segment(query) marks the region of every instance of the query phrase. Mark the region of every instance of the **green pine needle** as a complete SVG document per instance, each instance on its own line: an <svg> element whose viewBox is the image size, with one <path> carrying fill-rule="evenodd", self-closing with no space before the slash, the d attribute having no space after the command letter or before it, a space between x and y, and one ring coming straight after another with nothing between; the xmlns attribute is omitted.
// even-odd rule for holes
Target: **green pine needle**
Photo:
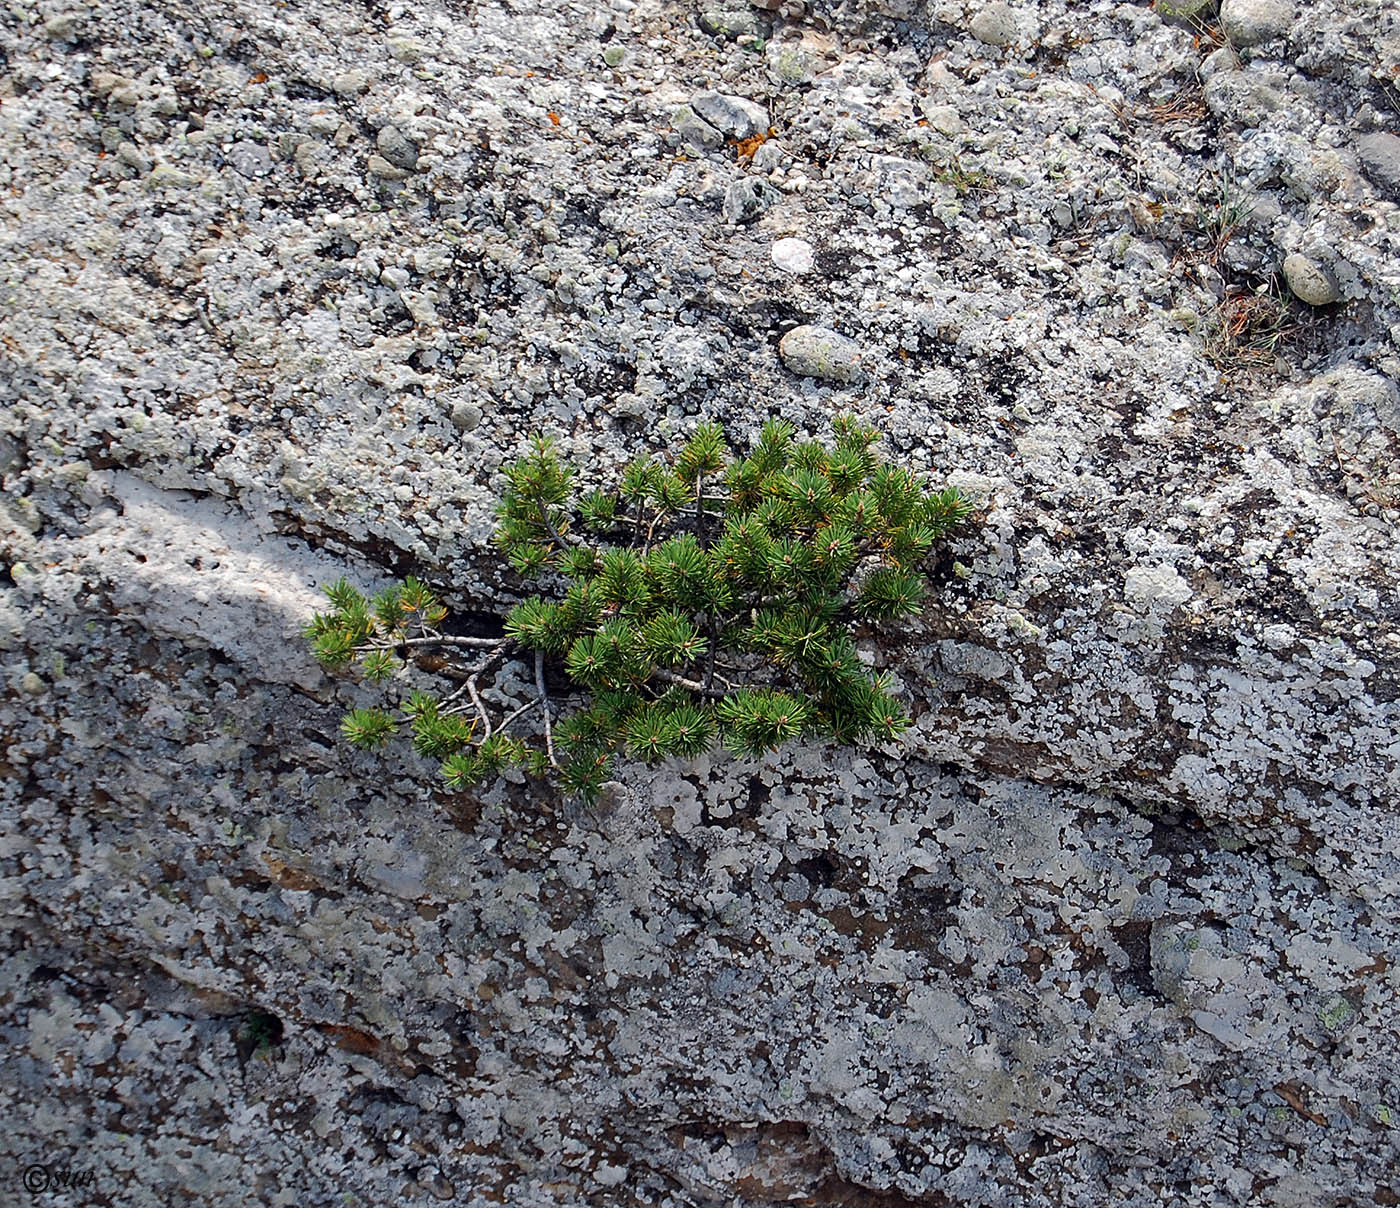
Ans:
<svg viewBox="0 0 1400 1208"><path fill-rule="evenodd" d="M390 677L402 664L388 651L373 651L365 655L362 664L362 670L365 677L370 683L378 684Z"/></svg>
<svg viewBox="0 0 1400 1208"><path fill-rule="evenodd" d="M703 475L718 473L724 469L729 451L725 443L722 427L714 423L704 423L699 426L677 459L676 472L679 479L688 487L693 487Z"/></svg>
<svg viewBox="0 0 1400 1208"><path fill-rule="evenodd" d="M354 605L363 603L365 598L342 577L335 583L324 588L324 592L338 612Z"/></svg>
<svg viewBox="0 0 1400 1208"><path fill-rule="evenodd" d="M919 612L924 591L922 579L912 571L885 566L873 572L866 581L853 605L854 614L865 619L886 619Z"/></svg>
<svg viewBox="0 0 1400 1208"><path fill-rule="evenodd" d="M758 756L767 750L775 750L799 736L812 719L812 707L786 693L767 689L751 690L745 689L725 698L718 706L718 717L726 745L737 755L744 757Z"/></svg>
<svg viewBox="0 0 1400 1208"><path fill-rule="evenodd" d="M311 652L320 665L329 671L340 670L353 660L356 650L355 639L337 625L315 634Z"/></svg>
<svg viewBox="0 0 1400 1208"><path fill-rule="evenodd" d="M357 708L346 714L341 727L343 735L353 744L367 750L381 747L397 730L397 726L392 718L385 712L375 709Z"/></svg>

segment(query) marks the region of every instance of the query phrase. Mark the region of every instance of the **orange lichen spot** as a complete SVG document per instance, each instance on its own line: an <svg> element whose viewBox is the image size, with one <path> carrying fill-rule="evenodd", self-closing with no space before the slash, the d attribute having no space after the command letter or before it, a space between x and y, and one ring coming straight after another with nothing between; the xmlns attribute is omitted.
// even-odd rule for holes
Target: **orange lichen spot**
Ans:
<svg viewBox="0 0 1400 1208"><path fill-rule="evenodd" d="M559 126L561 123L561 115L550 110L547 114L549 119L554 126Z"/></svg>
<svg viewBox="0 0 1400 1208"><path fill-rule="evenodd" d="M259 84L267 82L269 78L268 73L261 71L259 71L252 76L252 82Z"/></svg>
<svg viewBox="0 0 1400 1208"><path fill-rule="evenodd" d="M759 147L771 137L776 134L776 128L771 127L765 132L759 132L747 138L732 141L739 159L751 158Z"/></svg>

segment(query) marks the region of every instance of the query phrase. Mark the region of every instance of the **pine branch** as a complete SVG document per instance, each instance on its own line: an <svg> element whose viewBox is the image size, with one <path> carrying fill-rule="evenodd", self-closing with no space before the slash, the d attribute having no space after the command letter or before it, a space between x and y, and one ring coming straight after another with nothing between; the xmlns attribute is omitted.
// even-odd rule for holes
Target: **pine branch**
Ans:
<svg viewBox="0 0 1400 1208"><path fill-rule="evenodd" d="M559 765L556 758L553 738L550 701L545 686L543 671L543 651L536 650L534 666L536 686L542 711L547 755L550 766L557 769Z"/></svg>
<svg viewBox="0 0 1400 1208"><path fill-rule="evenodd" d="M559 531L549 517L546 505L541 501L537 501L536 506L537 512L542 524L551 537L561 549L571 546L583 546L582 540L570 534L566 536Z"/></svg>
<svg viewBox="0 0 1400 1208"><path fill-rule="evenodd" d="M711 699L723 699L726 695L725 691L708 687L702 682L662 669L657 669L651 674L653 678L685 688L693 692Z"/></svg>
<svg viewBox="0 0 1400 1208"><path fill-rule="evenodd" d="M535 774L555 771L566 790L595 798L619 751L653 763L666 756L695 756L719 741L745 757L820 733L838 742L889 741L911 723L884 675L862 664L854 641L877 622L914 615L927 588L920 565L935 541L968 516L972 503L952 487L937 491L909 467L885 464L872 452L876 431L838 416L835 448L796 439L792 425L770 419L748 456L735 462L717 423L700 424L674 462L640 456L627 466L617 492L573 493L577 471L561 464L553 442L538 437L527 455L507 467L495 538L511 565L526 578L555 570L569 583L562 600L533 595L511 608L501 639L448 636L435 628L447 612L431 589L411 578L368 599L343 579L325 590L334 611L314 617L304 633L327 671L356 665L370 684L393 677L416 649L478 650L483 656L468 668L448 657L442 673L459 682L440 700L415 690L404 706L416 750L442 759L443 777L457 789L521 764ZM516 646L533 651L534 695L494 724L478 684ZM582 711L561 718L545 682L545 656L561 657L569 677L594 699ZM360 746L378 747L395 732L396 721L383 711L359 709L346 715L344 733ZM529 742L504 732L536 706L542 713L540 733ZM597 541L570 532L575 521Z"/></svg>
<svg viewBox="0 0 1400 1208"><path fill-rule="evenodd" d="M441 645L480 649L497 647L501 642L499 638L481 638L430 633L424 636L377 640L366 644L361 648L368 651L385 650L394 650L404 646Z"/></svg>

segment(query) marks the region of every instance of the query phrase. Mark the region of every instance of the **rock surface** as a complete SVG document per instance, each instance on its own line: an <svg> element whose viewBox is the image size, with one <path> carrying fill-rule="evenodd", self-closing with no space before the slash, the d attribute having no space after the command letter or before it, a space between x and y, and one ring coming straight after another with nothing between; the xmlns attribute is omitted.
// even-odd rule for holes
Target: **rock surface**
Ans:
<svg viewBox="0 0 1400 1208"><path fill-rule="evenodd" d="M992 4L774 2L715 18L674 3L189 4L97 0L85 5L14 4L0 14L0 552L0 833L7 1170L92 1173L92 1202L120 1204L807 1205L1353 1205L1400 1199L1400 544L1400 171L1393 130L1400 15L1388 0L1318 0L1199 82L1216 42L1148 5L1024 0L1004 51L968 30ZM410 751L356 754L337 737L341 713L380 694L318 672L299 638L324 583L426 576L477 626L495 623L522 590L489 543L502 464L546 428L598 484L712 417L746 440L774 413L818 437L843 407L882 429L885 456L973 491L980 515L935 561L928 611L900 640L863 643L896 677L917 721L901 745L626 768L596 812L522 781L451 795ZM793 329L845 332L869 375L859 387L791 373ZM1340 306L1283 305L1268 283L1299 250L1337 278ZM710 93L755 105L769 142L741 150L693 107ZM795 231L814 248L811 272L791 273L770 252ZM742 225L724 214L736 180L766 203ZM525 671L510 663L487 690L511 700Z"/></svg>

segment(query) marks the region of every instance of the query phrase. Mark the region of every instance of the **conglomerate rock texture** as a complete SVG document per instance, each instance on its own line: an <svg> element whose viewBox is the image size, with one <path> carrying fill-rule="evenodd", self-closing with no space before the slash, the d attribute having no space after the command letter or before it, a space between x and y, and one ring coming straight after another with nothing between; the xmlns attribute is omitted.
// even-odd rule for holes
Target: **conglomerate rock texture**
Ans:
<svg viewBox="0 0 1400 1208"><path fill-rule="evenodd" d="M0 551L3 1140L14 1194L106 1204L914 1205L1397 1204L1400 1148L1400 12L1390 0L1193 2L831 3L248 0L16 0L0 14ZM623 774L591 812L523 779L451 795L412 754L357 755L336 737L342 711L375 695L320 673L298 638L325 582L428 578L472 624L489 628L522 590L488 544L502 464L544 428L601 483L639 450L666 450L703 416L747 439L773 413L820 437L840 410L880 426L886 454L973 492L980 513L933 568L940 603L897 640L872 644L918 715L906 742L873 751L797 748L751 763L722 756ZM524 688L515 664L496 683L502 701Z"/></svg>

